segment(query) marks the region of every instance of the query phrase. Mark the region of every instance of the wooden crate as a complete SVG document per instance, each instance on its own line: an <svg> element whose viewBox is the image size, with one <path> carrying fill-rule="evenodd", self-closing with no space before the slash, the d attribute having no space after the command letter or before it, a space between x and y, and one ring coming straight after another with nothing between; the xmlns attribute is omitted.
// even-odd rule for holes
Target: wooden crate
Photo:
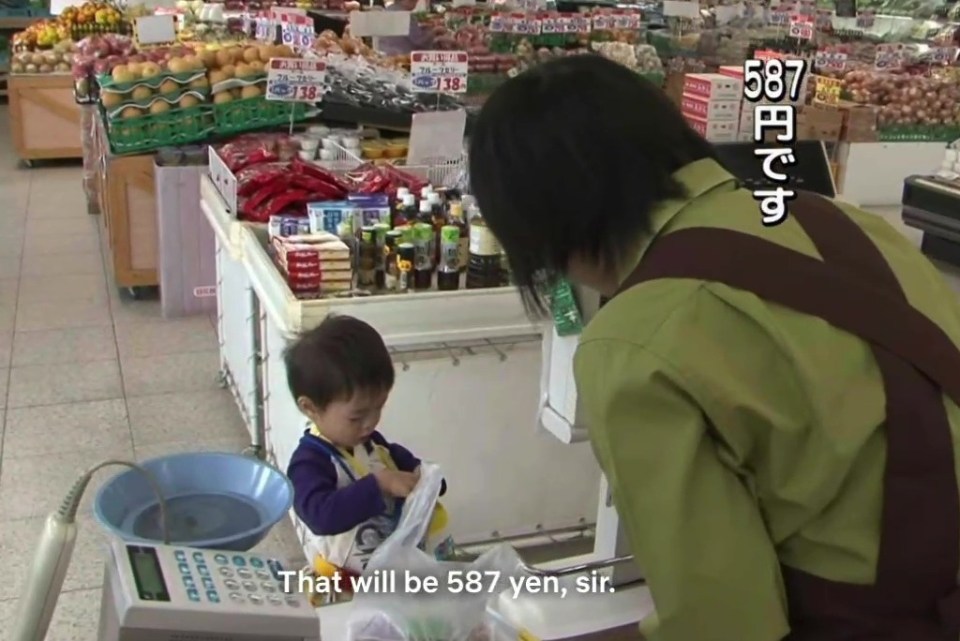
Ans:
<svg viewBox="0 0 960 641"><path fill-rule="evenodd" d="M101 119L97 117L97 129L94 143L98 153L99 169L96 193L116 286L126 288L157 286L159 282L158 234L153 154L133 156L111 156L102 126Z"/></svg>
<svg viewBox="0 0 960 641"><path fill-rule="evenodd" d="M44 74L28 75L12 74L7 80L11 131L15 150L21 160L82 158L81 133L81 110L74 100L72 75L68 74Z"/></svg>

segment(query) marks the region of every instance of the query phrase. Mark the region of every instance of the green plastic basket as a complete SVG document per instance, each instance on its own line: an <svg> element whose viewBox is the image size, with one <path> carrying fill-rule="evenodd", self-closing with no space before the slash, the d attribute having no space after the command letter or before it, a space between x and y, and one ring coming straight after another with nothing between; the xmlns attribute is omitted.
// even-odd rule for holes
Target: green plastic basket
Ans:
<svg viewBox="0 0 960 641"><path fill-rule="evenodd" d="M151 114L129 119L118 118L108 119L104 113L104 119L107 125L107 135L112 152L119 155L148 152L164 147L185 145L206 139L214 129L214 117L209 105L198 106L181 109L159 114Z"/></svg>
<svg viewBox="0 0 960 641"><path fill-rule="evenodd" d="M307 109L305 103L295 103L276 101L269 101L262 97L254 97L214 105L215 127L216 132L220 134L233 134L286 124L291 122L291 109L293 112L292 121L303 121L306 117Z"/></svg>

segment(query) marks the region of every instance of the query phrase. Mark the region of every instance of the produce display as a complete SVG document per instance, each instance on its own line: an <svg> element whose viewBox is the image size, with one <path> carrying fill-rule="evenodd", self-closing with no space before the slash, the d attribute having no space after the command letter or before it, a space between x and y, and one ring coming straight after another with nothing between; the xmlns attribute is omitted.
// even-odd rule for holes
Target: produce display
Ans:
<svg viewBox="0 0 960 641"><path fill-rule="evenodd" d="M409 114L426 111L455 109L460 108L460 104L450 96L415 93L406 86L403 78L395 74L368 66L346 64L328 66L327 73L328 90L324 97L324 105L344 105L357 108L371 109L396 114Z"/></svg>
<svg viewBox="0 0 960 641"><path fill-rule="evenodd" d="M125 19L123 11L116 5L104 2L87 2L82 5L68 7L56 18L38 21L32 24L26 29L14 35L12 43L14 51L29 51L50 49L61 43L80 40L85 36L100 33L121 33L129 30L129 24Z"/></svg>
<svg viewBox="0 0 960 641"><path fill-rule="evenodd" d="M47 50L23 51L15 52L12 56L10 66L10 72L14 74L29 74L70 73L74 57L74 45L71 41L58 42L53 48Z"/></svg>
<svg viewBox="0 0 960 641"><path fill-rule="evenodd" d="M878 107L877 125L882 140L936 140L951 141L960 136L960 86L956 79L941 75L919 75L902 71L894 72L861 71L853 70L843 76L843 92L855 103Z"/></svg>

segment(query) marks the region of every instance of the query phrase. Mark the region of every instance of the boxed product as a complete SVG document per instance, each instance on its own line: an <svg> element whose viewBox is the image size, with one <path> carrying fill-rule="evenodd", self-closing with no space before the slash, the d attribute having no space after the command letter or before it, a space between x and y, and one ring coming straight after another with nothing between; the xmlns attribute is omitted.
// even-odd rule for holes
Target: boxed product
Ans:
<svg viewBox="0 0 960 641"><path fill-rule="evenodd" d="M348 291L352 288L353 274L350 248L333 234L324 233L283 237L277 235L271 240L276 264L284 275L291 290L298 296L323 295Z"/></svg>
<svg viewBox="0 0 960 641"><path fill-rule="evenodd" d="M683 94L701 97L710 100L740 100L742 96L743 83L741 79L714 73L691 73L684 76Z"/></svg>
<svg viewBox="0 0 960 641"><path fill-rule="evenodd" d="M738 128L738 124L736 120L722 121L710 120L688 115L684 116L693 129L710 142L733 142L736 138Z"/></svg>
<svg viewBox="0 0 960 641"><path fill-rule="evenodd" d="M681 110L686 115L709 120L734 121L739 119L741 108L741 100L714 100L691 94L683 94L681 101Z"/></svg>

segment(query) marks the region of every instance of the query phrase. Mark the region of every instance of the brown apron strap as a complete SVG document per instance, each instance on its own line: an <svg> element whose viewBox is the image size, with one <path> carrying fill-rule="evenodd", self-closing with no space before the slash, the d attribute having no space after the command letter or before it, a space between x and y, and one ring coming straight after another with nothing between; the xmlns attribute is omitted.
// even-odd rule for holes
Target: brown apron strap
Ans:
<svg viewBox="0 0 960 641"><path fill-rule="evenodd" d="M762 299L820 318L839 328L885 348L912 363L941 386L946 394L960 405L960 355L944 331L919 312L876 284L829 266L821 261L751 235L725 229L689 228L670 233L653 244L633 274L624 282L618 294L638 283L663 278L683 278L719 282L735 288L752 292Z"/></svg>
<svg viewBox="0 0 960 641"><path fill-rule="evenodd" d="M952 511L946 506L960 503L955 476L952 438L939 387L917 377L908 362L874 346L873 351L883 378L886 397L888 473L885 477L881 537L877 571L877 585L895 584L898 577L910 576L917 568L927 567L935 571L946 566L960 569L960 507ZM817 195L804 192L798 199L793 216L813 242L824 261L832 267L843 268L880 286L909 306L906 296L895 274L877 247L858 226L833 203ZM939 475L945 485L938 491L928 486L932 474ZM910 429L889 429L901 425ZM914 480L905 484L904 476ZM954 346L951 351L960 356Z"/></svg>

